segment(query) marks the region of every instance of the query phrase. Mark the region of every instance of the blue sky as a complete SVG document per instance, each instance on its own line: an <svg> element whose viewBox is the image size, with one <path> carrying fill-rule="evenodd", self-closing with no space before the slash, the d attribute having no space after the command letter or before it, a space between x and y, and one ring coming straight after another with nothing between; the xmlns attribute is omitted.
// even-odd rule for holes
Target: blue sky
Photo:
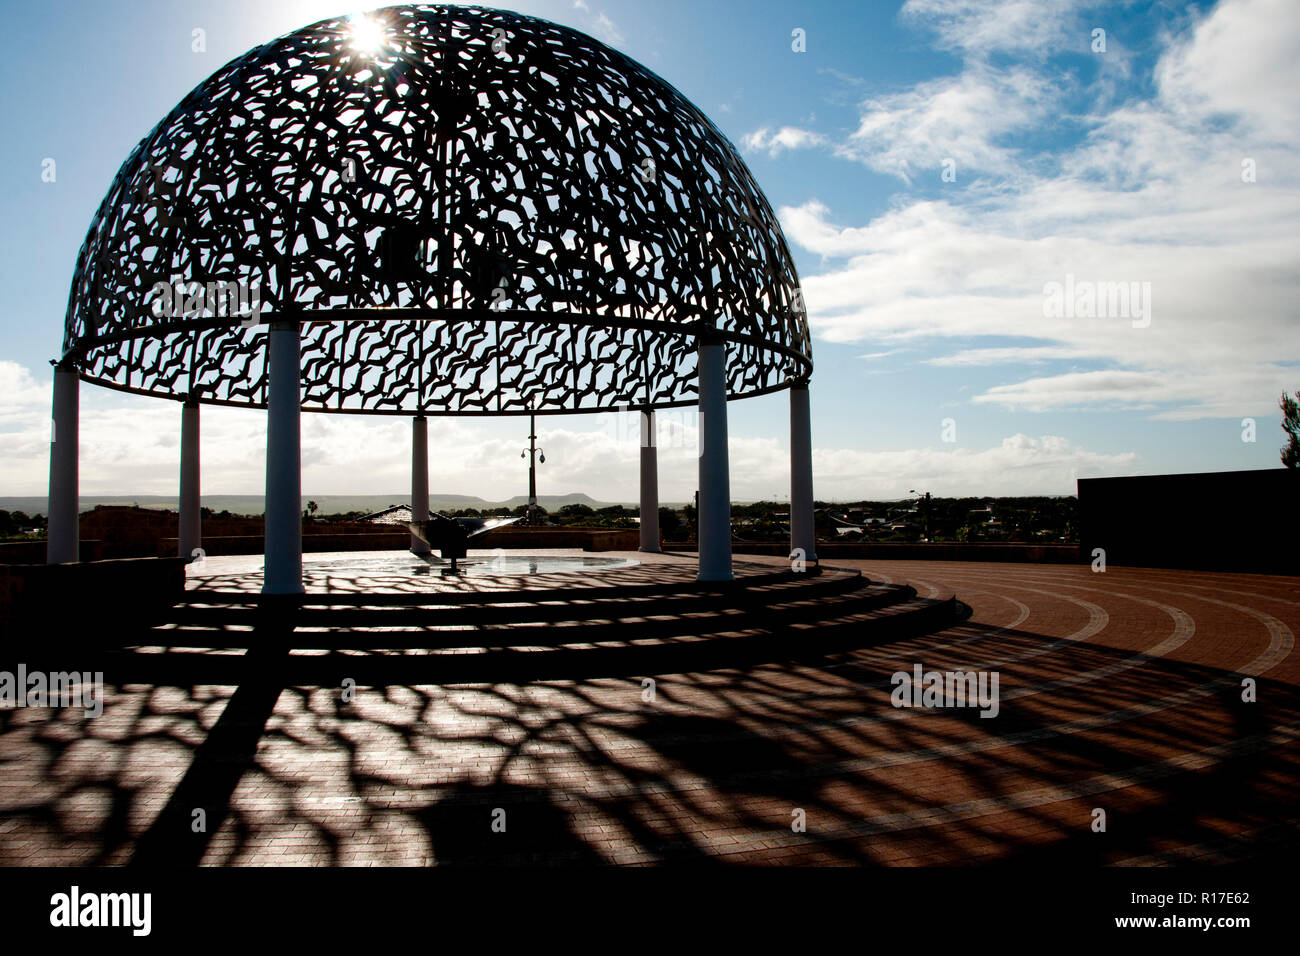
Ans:
<svg viewBox="0 0 1300 956"><path fill-rule="evenodd" d="M510 7L587 31L644 63L689 96L739 148L780 217L800 272L814 332L813 416L817 493L820 498L897 497L918 486L939 494L1073 493L1075 477L1278 467L1278 393L1299 387L1300 184L1294 159L1300 136L1300 5L1288 0L1227 0L1208 4L949 0L811 3L552 0ZM59 2L4 5L10 41L3 63L0 270L7 293L0 307L0 495L43 494L46 485L50 359L56 355L74 259L95 208L127 153L188 90L250 47L325 17L368 8L317 0ZM179 407L83 385L82 493L174 493ZM390 493L406 488L408 425L398 420L304 416L304 493ZM543 420L541 493L585 492L610 501L635 498L636 432L612 415ZM503 497L520 492L518 420L432 422L433 491ZM733 494L738 500L786 494L786 402L782 395L731 403ZM262 487L264 414L211 408L204 420L205 493L259 493ZM694 416L669 413L661 424L661 492L666 499L686 499L695 486ZM1049 313L1046 290L1071 276L1071 289L1122 282L1139 293L1124 314ZM1246 417L1256 419L1257 441L1242 441ZM56 181L41 181L44 159L55 159ZM206 51L192 50L193 29L205 30ZM804 30L806 50L794 51L793 30Z"/></svg>

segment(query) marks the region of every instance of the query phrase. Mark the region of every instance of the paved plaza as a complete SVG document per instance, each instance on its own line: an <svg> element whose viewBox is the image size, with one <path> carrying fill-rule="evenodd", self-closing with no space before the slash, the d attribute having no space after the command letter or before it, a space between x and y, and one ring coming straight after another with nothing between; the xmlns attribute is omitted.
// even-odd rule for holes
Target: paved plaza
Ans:
<svg viewBox="0 0 1300 956"><path fill-rule="evenodd" d="M0 710L0 864L584 864L1144 864L1279 859L1296 851L1300 768L1300 663L1293 647L1300 622L1300 583L1290 577L1077 566L828 560L811 605L834 605L859 570L854 616L850 630L870 646L799 653L800 633L812 647L828 627L799 618L785 644L766 644L750 616L724 628L726 596L693 603L695 555L599 555L634 564L511 577L403 571L409 555L309 555L305 604L287 641L256 619L257 558L211 558L190 573L187 607L113 660L151 680L107 687L103 716L88 719L80 708ZM893 707L891 674L923 670L992 671L1000 677L999 711ZM932 634L872 630L893 609L938 607L955 593L970 616ZM763 576L784 570L786 561L738 555L737 571L777 616L797 610L802 598ZM572 666L585 676L525 680L518 659L562 647L543 671ZM506 615L523 597L512 588L528 588L535 639L504 617L466 620L466 608ZM739 666L714 666L704 649L721 640L767 651ZM417 625L406 611L390 625L378 614L415 595L425 602ZM351 669L358 675L351 702L336 679ZM227 646L197 647L205 634L223 634ZM1254 679L1256 702L1242 701L1245 678ZM641 659L680 670L636 671ZM484 679L440 683L440 672ZM347 601L369 616L349 624Z"/></svg>

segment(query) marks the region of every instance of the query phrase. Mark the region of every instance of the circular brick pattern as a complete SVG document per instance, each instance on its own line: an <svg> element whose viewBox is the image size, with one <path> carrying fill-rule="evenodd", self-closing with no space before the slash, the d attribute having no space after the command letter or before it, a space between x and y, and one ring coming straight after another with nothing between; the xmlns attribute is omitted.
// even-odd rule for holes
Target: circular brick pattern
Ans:
<svg viewBox="0 0 1300 956"><path fill-rule="evenodd" d="M295 633L290 665L354 655L359 666L409 667L415 680L358 689L346 703L340 685L298 684L284 660L230 621L217 626L226 649L184 648L197 665L264 663L266 672L236 685L127 684L108 688L103 717L87 720L79 709L0 711L0 863L111 863L157 858L214 864L540 862L656 863L714 860L772 864L1129 864L1281 858L1298 844L1293 794L1300 779L1300 668L1294 646L1300 622L1300 583L1295 578L1143 569L965 563L836 561L870 580L862 589L910 586L919 608L956 596L971 609L969 619L929 633L893 633L873 643L869 613L860 626L867 646L708 668L534 681L424 682L431 655L407 647L303 648ZM893 707L891 675L921 669L998 673L998 716L984 719L976 709ZM606 645L653 642L657 604L611 610L611 581L594 574L565 597L610 617ZM690 577L690 556L664 555L624 571L649 586ZM731 608L718 604L667 612L704 634ZM535 645L503 625L498 643L538 647L570 637L556 618ZM211 831L196 840L174 832L206 801ZM815 647L827 629L807 615L790 633ZM771 619L801 605L773 585ZM781 570L782 561L744 556L754 576ZM371 580L356 601L384 603ZM510 604L511 594L449 598ZM1242 700L1246 679L1254 681L1255 702ZM1096 810L1105 811L1105 832L1093 830ZM846 600L827 591L812 603Z"/></svg>

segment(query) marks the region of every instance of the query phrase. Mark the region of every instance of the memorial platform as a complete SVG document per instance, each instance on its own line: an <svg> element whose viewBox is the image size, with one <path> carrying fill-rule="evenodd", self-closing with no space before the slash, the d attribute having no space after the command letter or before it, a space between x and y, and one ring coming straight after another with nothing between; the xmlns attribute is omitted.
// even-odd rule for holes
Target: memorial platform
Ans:
<svg viewBox="0 0 1300 956"><path fill-rule="evenodd" d="M612 553L620 565L453 578L358 562L358 555L308 557L305 596L288 629L257 619L259 576L250 558L211 559L190 577L185 601L128 647L100 634L107 685L102 716L89 720L79 708L0 710L0 864L295 864L616 863L1140 865L1287 859L1297 850L1300 716L1300 579L1279 576L1008 564L845 561L795 581L784 561L745 556L734 584L697 586L694 555ZM998 674L1000 702L991 720L975 709L894 707L893 674L922 669ZM30 667L53 636L45 634L28 646ZM207 831L191 832L195 809L205 810ZM578 551L542 557L592 560Z"/></svg>

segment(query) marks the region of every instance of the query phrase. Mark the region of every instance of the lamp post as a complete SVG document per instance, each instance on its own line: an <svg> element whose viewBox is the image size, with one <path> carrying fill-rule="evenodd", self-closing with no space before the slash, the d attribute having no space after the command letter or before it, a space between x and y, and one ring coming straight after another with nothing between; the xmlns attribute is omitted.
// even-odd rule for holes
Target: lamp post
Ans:
<svg viewBox="0 0 1300 956"><path fill-rule="evenodd" d="M931 528L931 495L928 491L923 493L913 489L908 492L917 495L923 494L925 517L926 542L932 541Z"/></svg>
<svg viewBox="0 0 1300 956"><path fill-rule="evenodd" d="M529 461L529 480L528 511L527 524L535 527L537 498L536 489L536 464L545 462L544 451L536 446L535 414L530 411L530 423L529 448L521 452L521 458L527 457Z"/></svg>

